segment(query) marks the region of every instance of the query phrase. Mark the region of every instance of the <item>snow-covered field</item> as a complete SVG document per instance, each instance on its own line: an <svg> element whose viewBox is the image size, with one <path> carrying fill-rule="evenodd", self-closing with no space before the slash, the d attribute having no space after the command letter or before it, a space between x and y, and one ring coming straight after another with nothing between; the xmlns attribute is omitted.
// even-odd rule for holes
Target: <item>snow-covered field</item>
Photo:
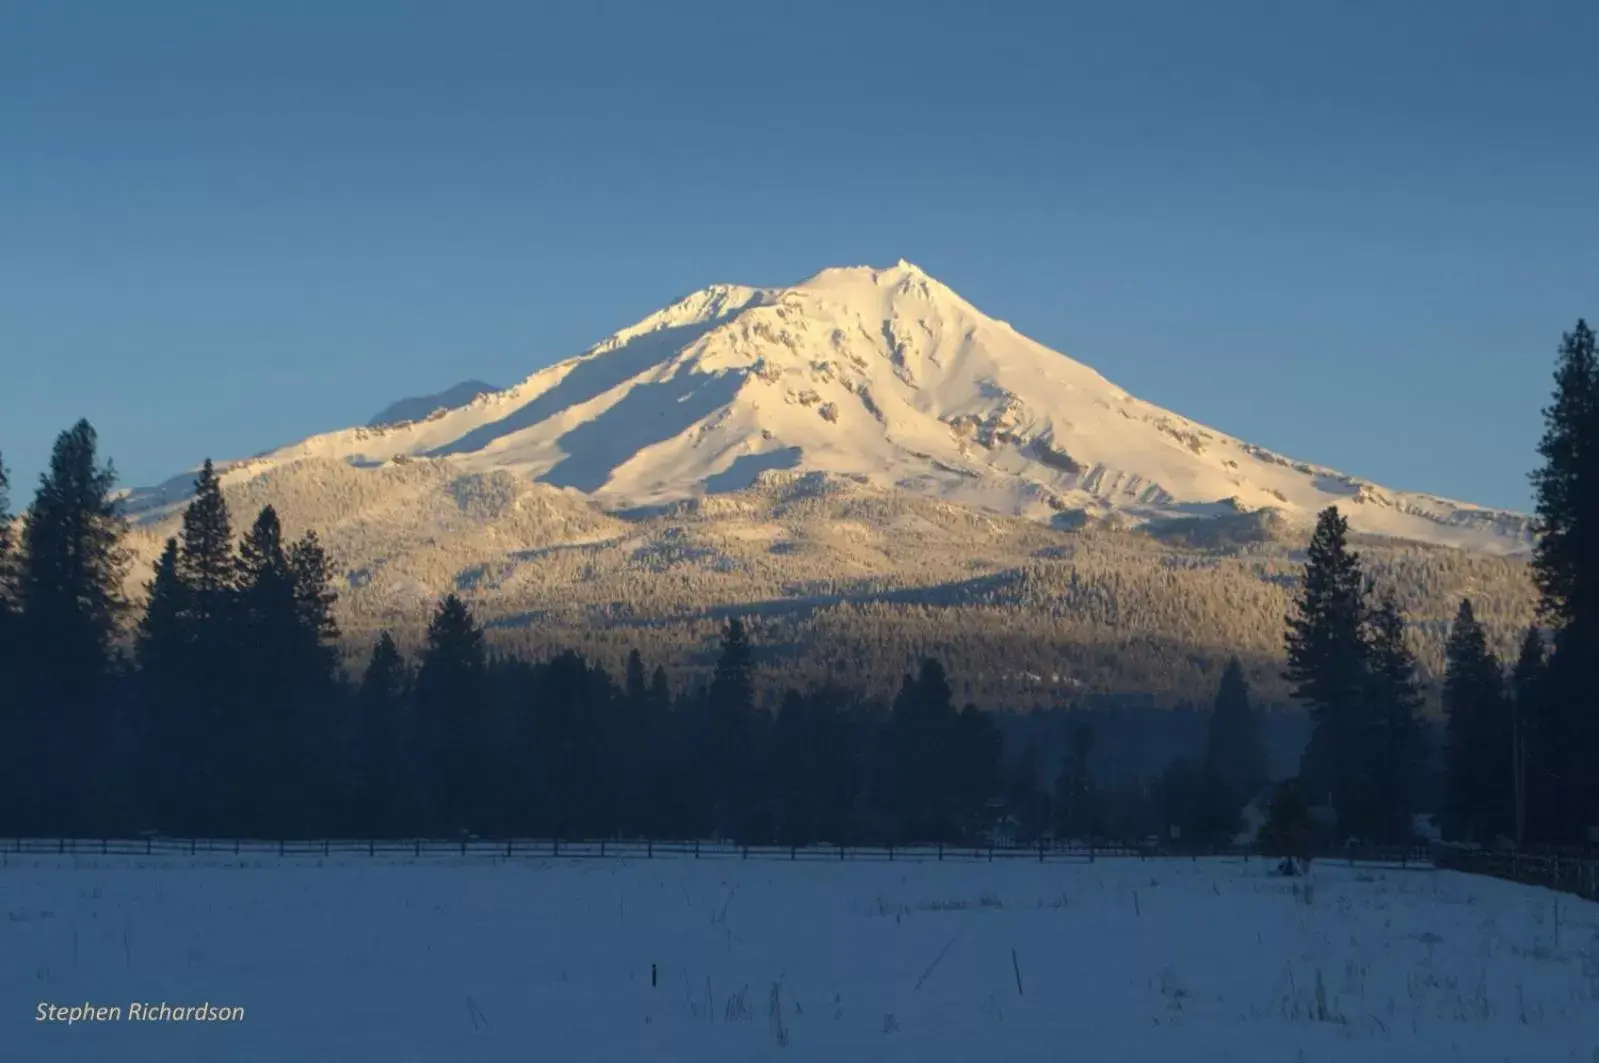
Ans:
<svg viewBox="0 0 1599 1063"><path fill-rule="evenodd" d="M1511 884L1450 873L1318 866L1306 882L1270 878L1263 862L1110 859L1084 864L640 860L252 859L9 856L0 873L0 1057L8 1060L313 1061L819 1060L990 1061L1516 1061L1599 1060L1599 905ZM244 1008L242 1020L226 1024L126 1022L129 1002ZM39 1005L122 1007L123 1021L39 1023Z"/></svg>

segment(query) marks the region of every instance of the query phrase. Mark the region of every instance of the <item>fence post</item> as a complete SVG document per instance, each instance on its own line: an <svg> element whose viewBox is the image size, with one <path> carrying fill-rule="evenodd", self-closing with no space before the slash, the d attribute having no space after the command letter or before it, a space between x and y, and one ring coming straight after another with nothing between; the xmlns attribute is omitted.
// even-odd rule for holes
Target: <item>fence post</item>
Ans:
<svg viewBox="0 0 1599 1063"><path fill-rule="evenodd" d="M414 842L415 852L415 856L420 857L420 839L415 839Z"/></svg>
<svg viewBox="0 0 1599 1063"><path fill-rule="evenodd" d="M461 843L461 853L463 857L466 855L467 849L467 839L463 836Z"/></svg>
<svg viewBox="0 0 1599 1063"><path fill-rule="evenodd" d="M700 841L696 838L694 845L694 855L695 859L700 859Z"/></svg>
<svg viewBox="0 0 1599 1063"><path fill-rule="evenodd" d="M286 840L280 839L279 853L280 857L284 856L286 852ZM191 852L193 851L192 846L192 839L191 842Z"/></svg>
<svg viewBox="0 0 1599 1063"><path fill-rule="evenodd" d="M506 855L508 858L512 856L513 850L513 842L511 839L507 839L506 848Z"/></svg>
<svg viewBox="0 0 1599 1063"><path fill-rule="evenodd" d="M369 857L375 856L375 839L369 839Z"/></svg>
<svg viewBox="0 0 1599 1063"><path fill-rule="evenodd" d="M108 851L108 839L102 839L102 855L105 855Z"/></svg>
<svg viewBox="0 0 1599 1063"><path fill-rule="evenodd" d="M994 848L992 842L989 847L988 854L988 860L992 863L994 852Z"/></svg>
<svg viewBox="0 0 1599 1063"><path fill-rule="evenodd" d="M797 860L797 845L791 845L791 861Z"/></svg>
<svg viewBox="0 0 1599 1063"><path fill-rule="evenodd" d="M600 844L600 855L603 859L606 853L606 841L603 839L601 839Z"/></svg>
<svg viewBox="0 0 1599 1063"><path fill-rule="evenodd" d="M653 839L647 839L647 858L653 859Z"/></svg>
<svg viewBox="0 0 1599 1063"><path fill-rule="evenodd" d="M942 842L938 842L938 860L941 861L944 859L944 846Z"/></svg>
<svg viewBox="0 0 1599 1063"><path fill-rule="evenodd" d="M330 853L330 840L325 838L324 843L324 856L327 857Z"/></svg>
<svg viewBox="0 0 1599 1063"><path fill-rule="evenodd" d="M845 858L845 848L843 844L839 844L839 851L840 859L842 862Z"/></svg>
<svg viewBox="0 0 1599 1063"><path fill-rule="evenodd" d="M552 839L552 856L558 857L560 852L559 847L560 840L559 837Z"/></svg>
<svg viewBox="0 0 1599 1063"><path fill-rule="evenodd" d="M894 849L892 844L890 843L887 848L888 852L888 858L891 863L894 859Z"/></svg>
<svg viewBox="0 0 1599 1063"><path fill-rule="evenodd" d="M236 838L234 844L234 855L239 855L240 851L240 839Z"/></svg>
<svg viewBox="0 0 1599 1063"><path fill-rule="evenodd" d="M1043 840L1041 839L1037 842L1038 846L1039 862L1044 862L1045 845Z"/></svg>
<svg viewBox="0 0 1599 1063"><path fill-rule="evenodd" d="M152 838L147 836L146 854L150 855L152 851ZM20 841L18 851L20 852Z"/></svg>

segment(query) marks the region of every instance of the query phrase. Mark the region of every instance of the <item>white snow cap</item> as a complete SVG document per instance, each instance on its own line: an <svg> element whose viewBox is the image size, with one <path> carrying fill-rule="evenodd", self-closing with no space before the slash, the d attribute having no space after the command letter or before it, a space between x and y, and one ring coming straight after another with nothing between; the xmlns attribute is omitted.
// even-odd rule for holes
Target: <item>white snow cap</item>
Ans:
<svg viewBox="0 0 1599 1063"><path fill-rule="evenodd" d="M739 489L772 469L840 475L939 496L961 504L1050 520L1112 519L1133 524L1179 518L1240 519L1240 514L1273 515L1272 525L1306 523L1323 507L1337 504L1356 530L1501 552L1524 551L1532 539L1526 517L1419 494L1393 491L1328 468L1287 458L1139 400L1093 370L988 316L903 257L890 267L834 266L790 287L762 288L719 283L693 293L511 388L408 424L340 431L308 439L231 470L229 476L255 475L279 463L315 455L374 465L400 458L445 459L468 471L507 470L589 494L607 505L635 506Z"/></svg>

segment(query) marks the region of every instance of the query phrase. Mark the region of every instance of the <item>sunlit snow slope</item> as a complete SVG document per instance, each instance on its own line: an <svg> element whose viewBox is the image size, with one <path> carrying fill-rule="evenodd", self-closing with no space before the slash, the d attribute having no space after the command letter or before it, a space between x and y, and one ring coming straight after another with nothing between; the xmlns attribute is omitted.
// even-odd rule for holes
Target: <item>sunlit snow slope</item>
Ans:
<svg viewBox="0 0 1599 1063"><path fill-rule="evenodd" d="M634 507L746 487L763 471L785 469L846 475L1008 513L1069 521L1104 518L1127 521L1259 511L1298 522L1336 503L1359 531L1502 552L1525 550L1531 532L1525 516L1392 490L1332 470L1282 457L1132 397L1089 367L1043 346L983 313L915 266L903 261L890 268L832 268L792 288L764 289L719 285L695 293L512 387L415 421L327 433L227 468L230 481L311 456L365 466L425 457L446 459L468 473L503 469L590 494L605 507ZM129 500L134 513L163 508L187 493L189 474Z"/></svg>

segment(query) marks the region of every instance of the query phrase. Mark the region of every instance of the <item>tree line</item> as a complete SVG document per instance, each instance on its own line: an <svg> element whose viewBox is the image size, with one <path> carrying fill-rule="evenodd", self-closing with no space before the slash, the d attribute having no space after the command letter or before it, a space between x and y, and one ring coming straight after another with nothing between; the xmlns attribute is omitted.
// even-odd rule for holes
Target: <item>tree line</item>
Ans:
<svg viewBox="0 0 1599 1063"><path fill-rule="evenodd" d="M1237 810L1265 777L1265 752L1238 662L1228 669L1211 724L1210 752L1190 783L1180 771L1136 814L1118 819L1089 765L1093 729L1079 726L1062 764L1040 765L1037 749L1008 760L995 714L957 703L943 664L926 657L887 702L829 684L785 691L774 707L758 698L746 625L729 620L711 680L696 689L673 690L660 663L651 670L635 650L620 677L570 651L539 662L490 654L482 627L459 597L448 595L434 608L421 652L411 660L383 633L353 682L339 667L334 570L313 531L289 540L272 506L264 506L239 536L212 463L201 468L177 534L164 544L137 617L120 593L126 562L112 466L99 464L93 427L81 422L59 438L18 537L9 518L0 521L0 740L5 752L0 834L93 837L149 831L184 836L239 837L395 836L718 837L780 842L981 841L999 824L1019 840L1055 833L1082 837L1157 832L1169 821L1221 840L1235 827Z"/></svg>
<svg viewBox="0 0 1599 1063"><path fill-rule="evenodd" d="M719 837L786 843L972 841L1002 830L1016 837L1162 837L1196 845L1225 844L1240 828L1242 809L1271 782L1260 719L1236 657L1220 678L1202 754L1174 761L1155 780L1096 779L1094 729L1078 725L1053 761L1034 744L1008 748L994 714L958 701L943 663L926 657L887 700L825 682L758 698L749 635L738 618L727 622L709 682L674 691L662 666L631 652L620 677L570 651L537 661L491 654L480 623L454 594L436 604L420 652L408 657L385 632L356 678L340 668L334 568L314 531L291 539L269 505L237 536L214 466L204 463L178 529L155 563L138 616L120 592L128 563L112 465L100 463L94 429L83 421L60 436L24 518L12 520L0 471L0 834L95 837L144 831L216 837L406 836ZM1372 842L1409 842L1417 811L1441 811L1450 835L1477 840L1578 841L1599 817L1599 725L1591 706L1599 654L1599 378L1592 331L1583 322L1563 339L1535 484L1539 533L1533 562L1543 613L1509 675L1490 650L1472 603L1462 602L1448 641L1442 764L1430 748L1406 617L1392 588L1375 587L1336 507L1320 513L1286 619L1287 681L1314 725L1296 779L1277 781L1273 832L1302 832L1319 806L1323 829Z"/></svg>

